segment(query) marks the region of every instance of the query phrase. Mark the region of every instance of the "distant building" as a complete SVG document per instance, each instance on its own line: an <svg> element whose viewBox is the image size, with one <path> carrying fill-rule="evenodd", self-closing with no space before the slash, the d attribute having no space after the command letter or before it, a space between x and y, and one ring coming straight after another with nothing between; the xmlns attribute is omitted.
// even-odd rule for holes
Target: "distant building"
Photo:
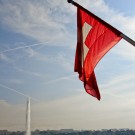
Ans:
<svg viewBox="0 0 135 135"><path fill-rule="evenodd" d="M72 129L60 129L59 132L62 133L71 133L75 131Z"/></svg>
<svg viewBox="0 0 135 135"><path fill-rule="evenodd" d="M8 131L6 130L0 130L0 135L8 135Z"/></svg>

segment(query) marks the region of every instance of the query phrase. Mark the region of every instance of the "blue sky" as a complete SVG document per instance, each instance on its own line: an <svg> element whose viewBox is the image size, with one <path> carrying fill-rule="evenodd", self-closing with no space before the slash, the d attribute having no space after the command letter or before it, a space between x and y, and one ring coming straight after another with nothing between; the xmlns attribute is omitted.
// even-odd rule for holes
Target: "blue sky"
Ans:
<svg viewBox="0 0 135 135"><path fill-rule="evenodd" d="M135 64L135 48L122 39L99 63L96 68L96 75L101 94L101 100L100 102L86 93L84 89L81 81L79 81L77 73L74 73L74 59L76 44L76 8L64 0L37 0L20 1L14 0L1 0L0 3L0 94L0 122L0 129L19 130L25 130L25 117L26 97L13 91L17 91L36 99L37 101L31 100L32 118L32 129L58 129L63 128L86 129L126 128L134 128L135 107L134 109L135 102L134 98L135 94L135 79L134 72ZM84 0L86 1L75 0L80 4L111 24L130 37L135 40L135 11L134 7L135 3L133 0L128 1L118 0L120 1L112 0Z"/></svg>

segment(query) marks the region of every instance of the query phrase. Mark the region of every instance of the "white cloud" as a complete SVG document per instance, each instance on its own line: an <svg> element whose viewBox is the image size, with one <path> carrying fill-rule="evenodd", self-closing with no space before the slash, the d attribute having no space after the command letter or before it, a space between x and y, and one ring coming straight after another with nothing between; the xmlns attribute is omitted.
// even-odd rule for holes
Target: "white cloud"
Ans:
<svg viewBox="0 0 135 135"><path fill-rule="evenodd" d="M135 79L134 72L127 72L129 73L125 73L118 75L113 76L112 78L105 83L100 85L101 90L101 94L103 91L103 94L100 95L104 95L104 93L106 94L111 96L112 95L113 97L124 98L124 97L127 98L131 97L134 98L132 97L135 93L134 90L135 86L134 81Z"/></svg>
<svg viewBox="0 0 135 135"><path fill-rule="evenodd" d="M0 54L0 61L2 61L10 63L11 61L10 57L9 59L5 54Z"/></svg>
<svg viewBox="0 0 135 135"><path fill-rule="evenodd" d="M74 62L70 60L69 55L62 52L59 52L54 55L44 54L40 53L37 51L31 48L26 48L28 49L25 49L26 54L28 54L28 58L29 57L42 62L42 61L45 62L49 63L50 64L56 64L62 67L64 67L64 69L68 70L72 70L72 62Z"/></svg>
<svg viewBox="0 0 135 135"><path fill-rule="evenodd" d="M28 54L28 58L29 57L33 58L31 57L37 57L39 55L38 52L34 51L35 50L31 48L26 48L28 49L25 49L26 54Z"/></svg>
<svg viewBox="0 0 135 135"><path fill-rule="evenodd" d="M3 1L3 4L0 5L0 15L2 24L6 25L11 28L14 30L12 31L18 32L31 37L41 42L50 41L56 39L54 40L59 41L58 45L64 41L69 41L70 35L70 34L67 30L65 24L66 24L70 21L71 22L69 18L66 14L67 14L66 10L64 10L62 9L65 7L62 0L61 1L54 2L56 1L51 2L47 1L45 2L41 1L35 2L28 1L26 2L22 1L18 1L14 2L16 3L15 5L13 1L7 2L8 1ZM63 4L63 8L60 8L62 7L61 4ZM55 8L53 7L54 5L55 3Z"/></svg>
<svg viewBox="0 0 135 135"><path fill-rule="evenodd" d="M121 56L121 58L129 61L132 62L133 65L135 61L134 56L135 58L135 47L126 41L124 40L122 40L122 42L121 40L119 44L114 51L114 54L118 54L117 55Z"/></svg>
<svg viewBox="0 0 135 135"><path fill-rule="evenodd" d="M70 71L68 70L73 70L73 63L72 65L73 59L72 62L69 58L69 54L66 54L63 52L59 52L55 54L52 55L48 54L44 54L40 53L37 51L31 48L28 48L25 50L28 55L28 57L33 58L36 60L43 62L46 62L50 64L54 64L55 62L55 64L60 66L64 68L64 69ZM66 52L68 53L68 51Z"/></svg>
<svg viewBox="0 0 135 135"><path fill-rule="evenodd" d="M16 1L15 3L12 1L8 2L4 0L0 6L0 12L1 22L9 27L14 31L18 32L31 37L41 42L42 42L54 40L58 41L53 43L56 45L63 45L63 43L67 44L67 41L70 45L73 40L72 36L73 37L77 37L70 31L72 27L76 28L76 16L75 11L76 8L70 4L67 3L67 1L59 0L56 2L55 0L51 1L37 1L39 2L33 1L34 2L29 1L25 2L21 0L22 1ZM125 16L121 13L112 9L102 0L98 0L94 1L93 0L87 1L85 1L75 0L82 5L95 13L96 13L102 18L108 21L116 27L125 32L132 33L131 35L134 33L135 29L134 23L135 17L129 17ZM76 33L76 31L73 32Z"/></svg>
<svg viewBox="0 0 135 135"><path fill-rule="evenodd" d="M72 65L73 66L71 61L68 57L67 59L68 56L67 55L63 53L59 53L57 57L56 55L56 59L55 57L57 63L63 67L64 67L64 69L68 70L72 70L73 69Z"/></svg>

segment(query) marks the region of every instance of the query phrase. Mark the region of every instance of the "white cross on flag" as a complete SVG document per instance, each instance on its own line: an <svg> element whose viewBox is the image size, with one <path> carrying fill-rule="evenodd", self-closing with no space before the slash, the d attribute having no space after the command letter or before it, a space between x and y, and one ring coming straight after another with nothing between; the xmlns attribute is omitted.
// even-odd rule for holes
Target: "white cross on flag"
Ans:
<svg viewBox="0 0 135 135"><path fill-rule="evenodd" d="M84 87L86 91L86 92L100 100L100 94L96 79L94 71L94 67L95 68L97 64L101 59L115 44L120 41L121 37L120 35L121 33L109 25L108 25L101 20L97 17L91 13L88 13L82 10L78 7L77 12L77 35L78 33L77 40L77 44L75 60L75 72L78 72L80 80L84 82Z"/></svg>

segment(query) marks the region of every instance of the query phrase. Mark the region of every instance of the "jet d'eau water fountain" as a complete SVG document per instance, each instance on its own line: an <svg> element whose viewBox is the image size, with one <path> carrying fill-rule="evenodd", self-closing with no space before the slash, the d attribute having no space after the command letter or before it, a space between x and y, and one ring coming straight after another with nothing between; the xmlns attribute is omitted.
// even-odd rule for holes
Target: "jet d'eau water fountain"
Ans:
<svg viewBox="0 0 135 135"><path fill-rule="evenodd" d="M31 135L30 122L31 122L30 115L30 98L28 96L27 102L26 115L26 135Z"/></svg>

